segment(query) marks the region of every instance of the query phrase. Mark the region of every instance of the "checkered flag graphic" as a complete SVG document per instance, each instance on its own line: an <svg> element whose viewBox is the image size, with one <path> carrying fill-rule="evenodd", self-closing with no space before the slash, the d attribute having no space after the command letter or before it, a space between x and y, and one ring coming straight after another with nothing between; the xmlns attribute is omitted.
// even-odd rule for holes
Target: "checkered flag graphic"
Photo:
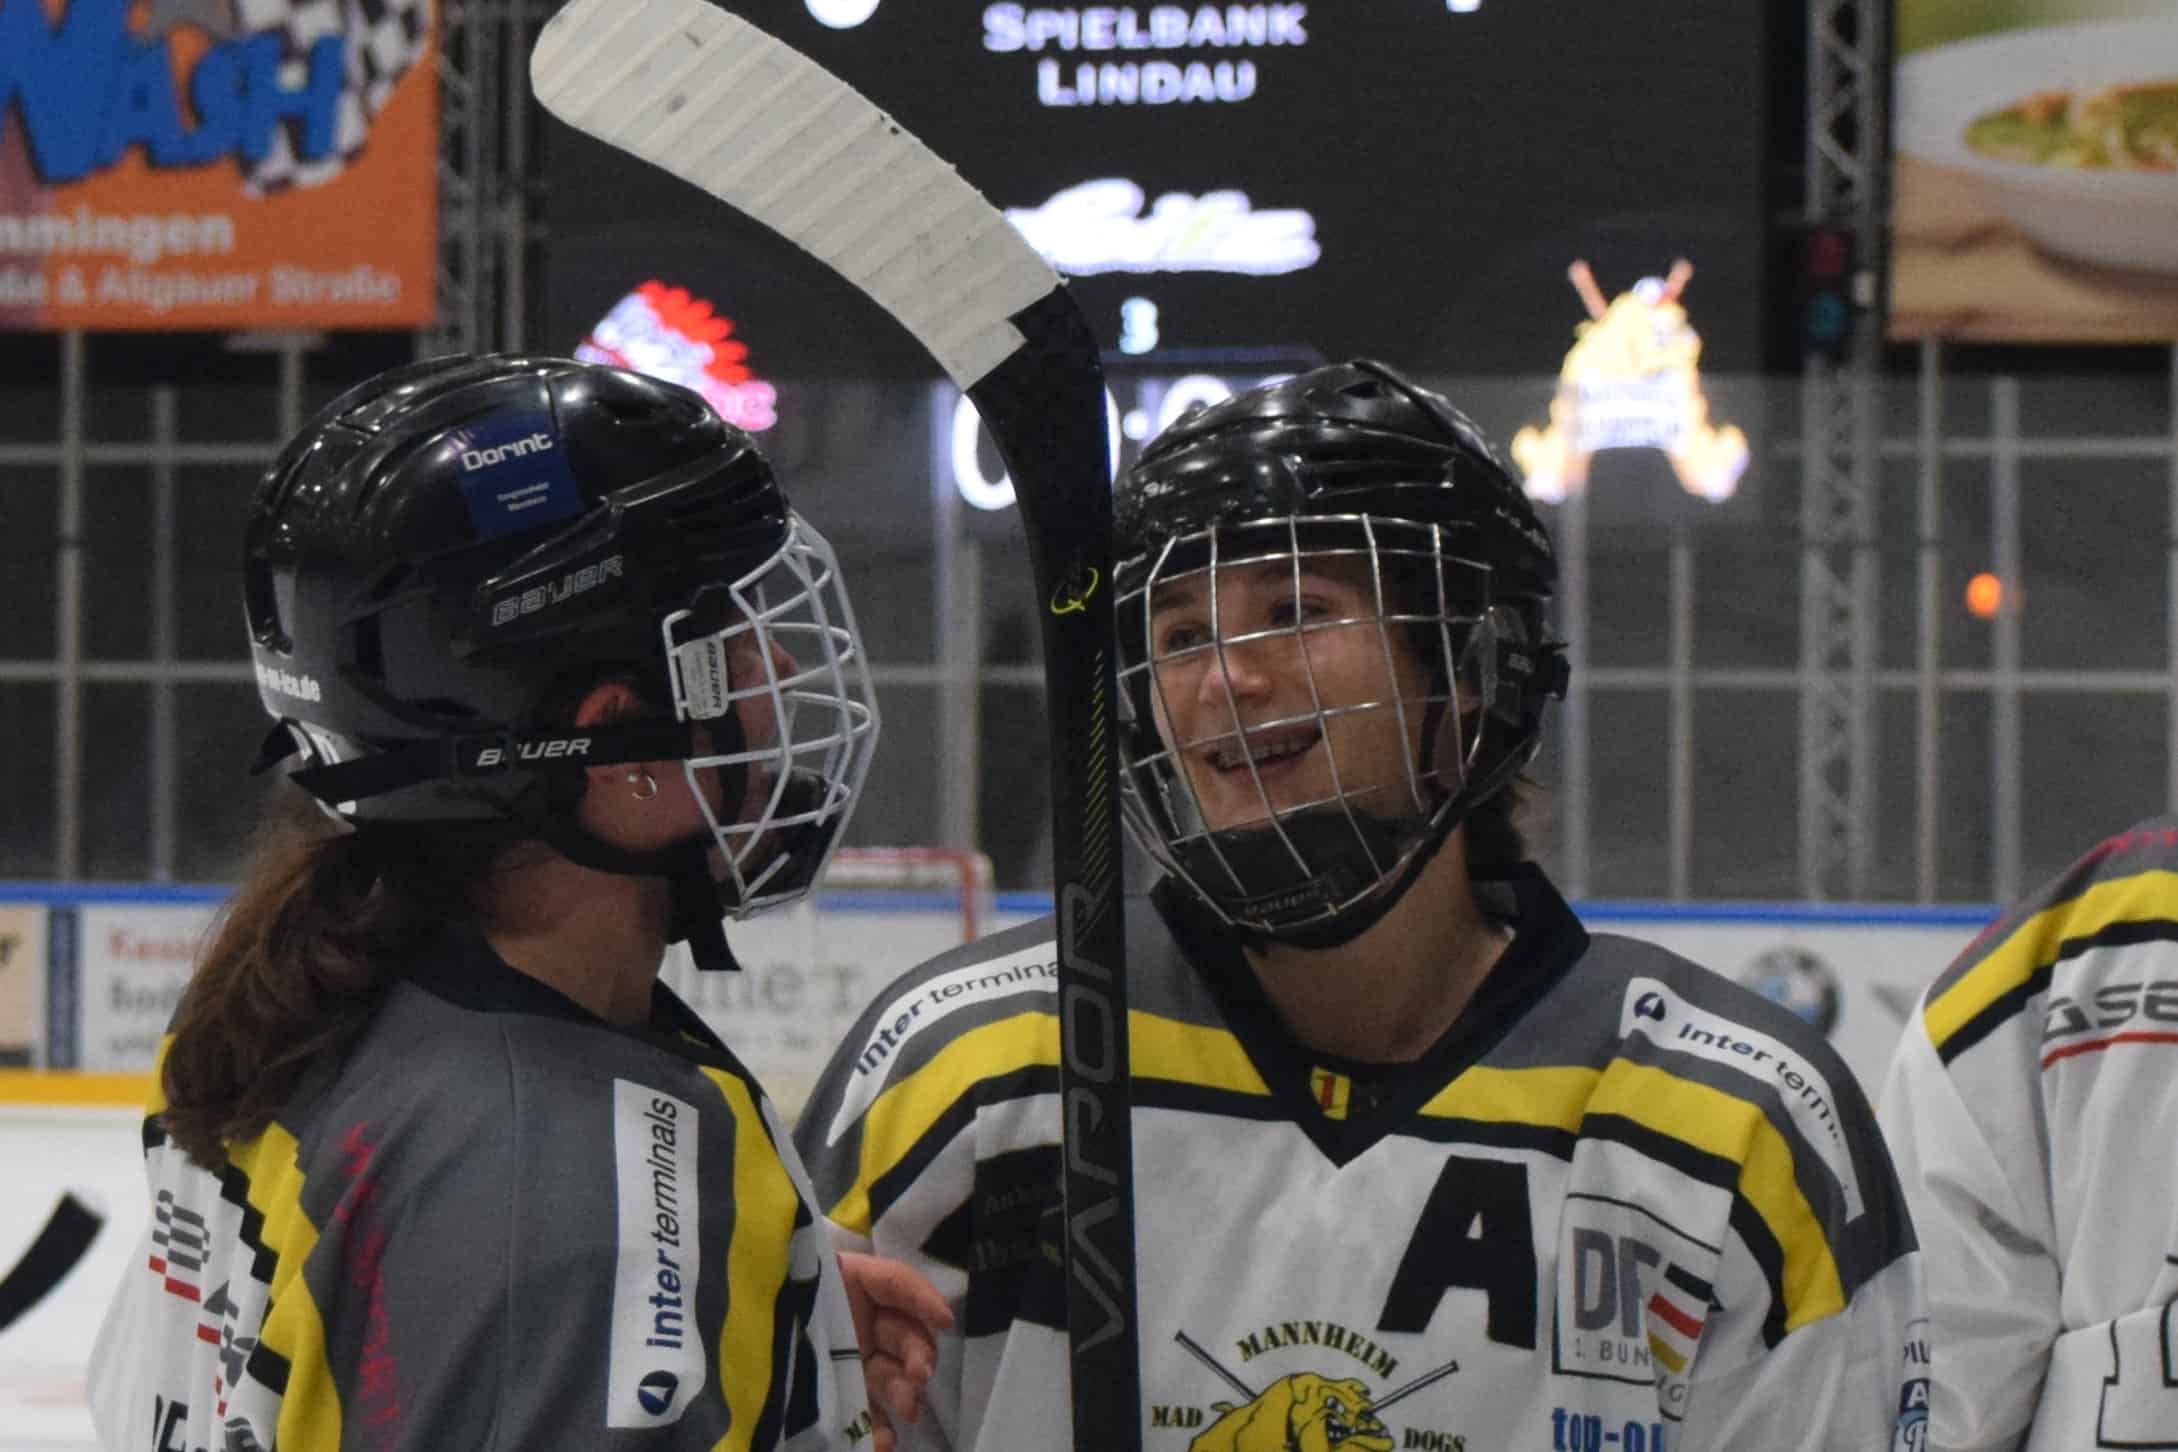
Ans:
<svg viewBox="0 0 2178 1452"><path fill-rule="evenodd" d="M421 57L431 30L433 0L233 0L241 32L277 31L282 37L281 83L298 90L307 82L309 49L323 37L337 34L345 39L344 69L332 151L308 163L298 157L303 127L299 118L282 118L266 156L253 165L245 164L245 191L254 196L274 194L298 186L317 186L336 176L363 150L372 118L382 109L393 88Z"/></svg>

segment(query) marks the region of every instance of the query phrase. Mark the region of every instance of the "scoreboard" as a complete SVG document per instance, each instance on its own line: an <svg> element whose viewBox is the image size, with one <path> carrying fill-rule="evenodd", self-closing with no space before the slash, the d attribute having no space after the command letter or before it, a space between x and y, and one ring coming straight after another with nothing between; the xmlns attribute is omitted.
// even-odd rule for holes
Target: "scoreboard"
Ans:
<svg viewBox="0 0 2178 1452"><path fill-rule="evenodd" d="M1765 7L1737 0L1290 0L1286 3L1051 6L957 0L733 0L732 8L842 75L958 167L1066 275L1113 360L1244 377L1362 353L1436 375L1552 375L1586 314L1567 268L1584 260L1607 295L1691 260L1684 301L1704 340L1704 371L1752 371L1758 366L1762 299ZM784 243L670 179L555 125L547 128L548 332L554 347L569 348L639 283L655 278L709 300L731 324L756 373L783 378L935 376L935 367L883 313Z"/></svg>

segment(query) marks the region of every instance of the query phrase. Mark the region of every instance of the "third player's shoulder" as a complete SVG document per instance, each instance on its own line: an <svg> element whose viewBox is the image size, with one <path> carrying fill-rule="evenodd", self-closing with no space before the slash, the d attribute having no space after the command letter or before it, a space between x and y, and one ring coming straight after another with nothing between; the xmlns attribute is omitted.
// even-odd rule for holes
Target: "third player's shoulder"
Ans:
<svg viewBox="0 0 2178 1452"><path fill-rule="evenodd" d="M1927 988L1921 1003L1921 1021L1940 1061L1949 1064L1974 1046L2015 1028L2039 1038L2043 1015L2025 1010L2052 994L2075 997L2108 987L2178 977L2178 817L2148 818L2096 844L2064 870L1994 919Z"/></svg>

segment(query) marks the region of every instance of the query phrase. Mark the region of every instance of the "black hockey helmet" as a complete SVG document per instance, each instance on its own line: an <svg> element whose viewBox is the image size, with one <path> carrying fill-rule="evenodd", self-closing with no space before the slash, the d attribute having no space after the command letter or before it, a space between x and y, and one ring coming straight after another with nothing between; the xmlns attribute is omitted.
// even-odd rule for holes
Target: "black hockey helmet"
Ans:
<svg viewBox="0 0 2178 1452"><path fill-rule="evenodd" d="M1360 359L1266 385L1186 415L1150 444L1120 485L1115 506L1126 820L1168 873L1242 934L1320 948L1350 940L1385 913L1464 818L1515 778L1538 750L1545 700L1565 692L1563 647L1545 641L1545 609L1557 578L1552 544L1515 477L1477 427L1443 399L1382 364ZM1164 592L1201 580L1214 616L1217 572L1239 565L1276 565L1299 582L1308 569L1342 569L1374 601L1365 618L1292 622L1232 635L1216 619L1175 647L1151 632ZM1274 802L1257 763L1265 749L1332 751L1333 719L1372 711L1396 713L1404 755L1398 782L1356 790L1371 764L1328 760L1327 788L1310 800ZM1228 655L1238 644L1285 636L1302 706L1277 719L1249 720L1233 696ZM1324 701L1307 654L1315 630L1358 630L1381 647L1384 694L1371 700ZM1197 651L1222 681L1227 709L1211 733L1173 742L1159 728L1163 673ZM1260 811L1243 820L1210 821L1191 775L1198 757L1249 776ZM1404 649L1425 684L1420 699L1401 699L1394 655Z"/></svg>
<svg viewBox="0 0 2178 1452"><path fill-rule="evenodd" d="M829 856L859 791L878 727L862 648L830 548L791 508L754 442L690 391L622 370L551 357L451 356L394 369L335 399L282 451L258 490L245 540L245 605L261 699L279 724L259 767L301 754L291 778L351 825L511 821L576 860L603 870L674 878L679 932L714 934L720 911L742 914L804 893ZM720 821L699 790L712 830L663 852L629 853L589 836L573 817L587 766L664 758L722 773L725 803L742 803L753 772L764 806L751 821ZM617 674L660 709L658 719L577 729L568 722L583 689ZM776 741L749 743L734 703L764 695L779 725ZM759 679L731 679L728 654L748 634L765 662ZM802 662L791 677L772 668L774 643Z"/></svg>

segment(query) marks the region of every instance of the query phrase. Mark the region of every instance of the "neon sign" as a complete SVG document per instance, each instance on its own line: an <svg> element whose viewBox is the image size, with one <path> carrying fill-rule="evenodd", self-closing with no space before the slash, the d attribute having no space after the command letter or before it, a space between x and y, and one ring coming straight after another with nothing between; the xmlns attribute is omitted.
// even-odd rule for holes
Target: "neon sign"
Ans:
<svg viewBox="0 0 2178 1452"><path fill-rule="evenodd" d="M1678 299L1694 270L1681 258L1664 278L1647 277L1607 302L1585 261L1575 261L1567 272L1589 315L1561 368L1547 427L1523 426L1512 440L1512 453L1531 498L1553 503L1586 486L1590 458L1606 450L1644 448L1664 452L1686 493L1716 503L1733 496L1750 457L1746 436L1738 427L1713 425L1697 367L1702 345Z"/></svg>
<svg viewBox="0 0 2178 1452"><path fill-rule="evenodd" d="M767 429L777 421L775 386L754 376L747 366L748 345L732 337L733 321L715 313L712 303L652 279L621 299L573 351L577 359L613 365L693 389L726 421L751 432Z"/></svg>
<svg viewBox="0 0 2178 1452"><path fill-rule="evenodd" d="M1254 275L1286 274L1312 266L1321 256L1314 216L1302 209L1254 210L1244 192L1223 189L1198 196L1177 192L1163 194L1144 212L1146 194L1138 184L1123 178L1101 178L1063 189L1039 207L1007 209L1007 218L1054 268L1073 277L1116 272L1221 272Z"/></svg>

